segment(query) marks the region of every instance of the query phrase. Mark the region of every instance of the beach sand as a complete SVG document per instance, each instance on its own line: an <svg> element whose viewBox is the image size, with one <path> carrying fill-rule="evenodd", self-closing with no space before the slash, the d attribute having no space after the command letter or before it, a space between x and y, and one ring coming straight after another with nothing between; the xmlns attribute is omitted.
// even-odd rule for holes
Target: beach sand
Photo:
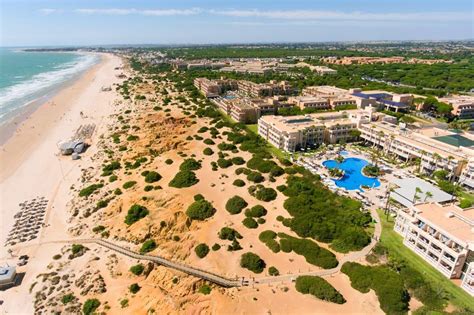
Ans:
<svg viewBox="0 0 474 315"><path fill-rule="evenodd" d="M86 168L92 165L90 158L96 150L95 146L99 136L106 129L106 120L114 110L114 101L116 94L112 85L121 81L114 75L118 72L113 68L121 66L122 60L116 56L102 54L100 63L91 68L72 84L59 91L54 97L29 116L17 129L15 133L0 149L0 244L0 262L16 262L15 257L11 257L3 244L14 222L14 215L20 209L18 204L27 200L43 196L49 201L46 212L46 227L41 229L37 239L14 246L13 256L27 254L31 257L29 264L19 268L18 272L26 272L22 285L0 293L0 300L4 300L3 311L16 314L33 313L32 299L28 294L29 286L38 272L45 269L55 251L65 244L56 244L55 241L71 238L67 232L67 203L71 199L70 190L71 185L79 180L82 168ZM97 125L91 140L91 147L83 154L81 160L73 161L70 156L59 156L57 144L72 137L79 126L92 123ZM111 86L113 91L101 92L103 86Z"/></svg>

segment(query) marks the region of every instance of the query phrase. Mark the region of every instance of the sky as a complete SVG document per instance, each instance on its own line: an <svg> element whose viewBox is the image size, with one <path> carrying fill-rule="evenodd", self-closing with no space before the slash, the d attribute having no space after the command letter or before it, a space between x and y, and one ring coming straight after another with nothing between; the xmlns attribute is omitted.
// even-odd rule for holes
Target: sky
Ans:
<svg viewBox="0 0 474 315"><path fill-rule="evenodd" d="M262 43L287 42L366 41L389 40L441 40L474 39L473 0L271 0L208 0L73 0L0 0L0 46L50 46L73 45L164 44Z"/></svg>

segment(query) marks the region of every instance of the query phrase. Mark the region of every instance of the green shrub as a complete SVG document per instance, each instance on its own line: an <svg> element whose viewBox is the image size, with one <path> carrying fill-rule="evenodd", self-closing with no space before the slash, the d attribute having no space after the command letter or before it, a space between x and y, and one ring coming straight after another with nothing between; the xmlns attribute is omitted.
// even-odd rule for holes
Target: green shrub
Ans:
<svg viewBox="0 0 474 315"><path fill-rule="evenodd" d="M225 206L226 210L231 214L237 214L241 212L248 204L247 203L244 199L239 196L234 196L228 200Z"/></svg>
<svg viewBox="0 0 474 315"><path fill-rule="evenodd" d="M112 161L112 162L103 166L102 171L103 171L102 176L107 176L111 175L113 171L121 168L121 165L119 161Z"/></svg>
<svg viewBox="0 0 474 315"><path fill-rule="evenodd" d="M459 204L460 207L464 209L469 208L473 206L473 202L471 200L464 198L462 199L461 200Z"/></svg>
<svg viewBox="0 0 474 315"><path fill-rule="evenodd" d="M173 160L169 159L166 159L165 162L165 164L169 165L173 164Z"/></svg>
<svg viewBox="0 0 474 315"><path fill-rule="evenodd" d="M244 226L250 229L256 229L258 227L258 223L254 219L250 217L246 217L242 222Z"/></svg>
<svg viewBox="0 0 474 315"><path fill-rule="evenodd" d="M119 177L115 175L111 175L109 178L109 182L115 182L118 178Z"/></svg>
<svg viewBox="0 0 474 315"><path fill-rule="evenodd" d="M218 144L218 146L219 150L226 151L232 151L238 148L234 145L234 144L222 142L223 143Z"/></svg>
<svg viewBox="0 0 474 315"><path fill-rule="evenodd" d="M139 139L139 137L135 135L130 135L127 137L127 141L135 141Z"/></svg>
<svg viewBox="0 0 474 315"><path fill-rule="evenodd" d="M208 138L204 140L203 143L207 145L214 145L215 143L212 139Z"/></svg>
<svg viewBox="0 0 474 315"><path fill-rule="evenodd" d="M342 231L338 238L334 239L330 247L335 250L342 253L346 253L350 251L354 248L362 248L369 244L371 239L369 235L363 231L363 229L359 227L349 227Z"/></svg>
<svg viewBox="0 0 474 315"><path fill-rule="evenodd" d="M347 262L342 265L341 271L349 276L353 288L363 293L367 293L370 289L374 290L378 298L382 310L388 314L397 314L406 313L408 309L408 304L409 296L405 288L404 283L401 277L398 273L386 266L364 266L357 263Z"/></svg>
<svg viewBox="0 0 474 315"><path fill-rule="evenodd" d="M153 185L147 185L144 187L144 191L147 192L151 191L155 188L154 187Z"/></svg>
<svg viewBox="0 0 474 315"><path fill-rule="evenodd" d="M278 269L276 267L272 266L270 267L269 267L268 271L270 276L278 276L280 274Z"/></svg>
<svg viewBox="0 0 474 315"><path fill-rule="evenodd" d="M324 269L330 269L335 267L339 264L334 254L328 250L319 246L314 242L308 239L299 239L288 235L283 233L277 233L280 238L280 244L281 250L285 252L289 252L294 251L296 254L304 256L307 262L320 267Z"/></svg>
<svg viewBox="0 0 474 315"><path fill-rule="evenodd" d="M96 205L96 208L99 209L107 207L107 206L109 202L109 200L99 200Z"/></svg>
<svg viewBox="0 0 474 315"><path fill-rule="evenodd" d="M215 209L210 202L207 201L203 199L201 199L192 203L188 208L186 212L187 216L193 220L201 220L201 221L211 217L215 214L216 210Z"/></svg>
<svg viewBox="0 0 474 315"><path fill-rule="evenodd" d="M213 252L214 251L218 251L221 247L219 244L215 243L212 247Z"/></svg>
<svg viewBox="0 0 474 315"><path fill-rule="evenodd" d="M121 308L125 308L129 306L129 300L127 299L122 299L120 302Z"/></svg>
<svg viewBox="0 0 474 315"><path fill-rule="evenodd" d="M299 276L296 280L295 286L297 291L304 294L310 294L322 300L332 302L338 304L344 304L346 301L342 295L330 284L324 279L320 277L316 276Z"/></svg>
<svg viewBox="0 0 474 315"><path fill-rule="evenodd" d="M251 181L255 183L260 183L264 181L264 177L258 172L252 171L254 172L250 172L247 176L247 180Z"/></svg>
<svg viewBox="0 0 474 315"><path fill-rule="evenodd" d="M206 295L210 294L212 289L209 285L205 284L204 284L200 287L199 292L200 293L201 293L205 295Z"/></svg>
<svg viewBox="0 0 474 315"><path fill-rule="evenodd" d="M196 194L196 196L195 194L193 198L194 200L195 201L203 200L205 199L203 195L201 194Z"/></svg>
<svg viewBox="0 0 474 315"><path fill-rule="evenodd" d="M277 253L280 251L280 247L279 243L275 240L277 236L277 234L271 230L267 230L262 232L259 235L259 240L263 242L272 252Z"/></svg>
<svg viewBox="0 0 474 315"><path fill-rule="evenodd" d="M242 187L245 186L245 182L244 181L240 179L236 179L235 181L234 179L233 185L238 187Z"/></svg>
<svg viewBox="0 0 474 315"><path fill-rule="evenodd" d="M201 168L201 163L193 158L188 158L183 161L180 166L180 171L192 171L197 170Z"/></svg>
<svg viewBox="0 0 474 315"><path fill-rule="evenodd" d="M114 195L121 195L122 193L122 192L120 188L116 188L114 191Z"/></svg>
<svg viewBox="0 0 474 315"><path fill-rule="evenodd" d="M227 168L231 166L232 166L232 161L229 159L219 158L217 161L217 165L221 168Z"/></svg>
<svg viewBox="0 0 474 315"><path fill-rule="evenodd" d="M247 167L251 169L257 170L262 173L269 173L272 169L274 167L278 167L278 166L274 161L262 159L263 158L254 155L247 163Z"/></svg>
<svg viewBox="0 0 474 315"><path fill-rule="evenodd" d="M87 299L83 305L82 312L83 310L84 315L89 315L94 313L95 311L100 305L101 304L99 300L94 298L94 299Z"/></svg>
<svg viewBox="0 0 474 315"><path fill-rule="evenodd" d="M190 171L179 171L175 176L170 182L169 185L170 187L179 188L183 188L192 186L199 182L194 172Z"/></svg>
<svg viewBox="0 0 474 315"><path fill-rule="evenodd" d="M204 243L201 243L195 247L195 251L196 255L200 258L204 258L209 252L209 250L210 250L208 245Z"/></svg>
<svg viewBox="0 0 474 315"><path fill-rule="evenodd" d="M152 251L157 248L157 244L156 243L153 239L148 239L150 240L146 240L142 245L140 249L140 253L143 254L147 253L151 251Z"/></svg>
<svg viewBox="0 0 474 315"><path fill-rule="evenodd" d="M91 230L95 233L99 233L105 230L105 226L101 225L97 225L99 226L96 226Z"/></svg>
<svg viewBox="0 0 474 315"><path fill-rule="evenodd" d="M142 288L136 283L132 284L131 284L129 288L129 291L133 294L135 294Z"/></svg>
<svg viewBox="0 0 474 315"><path fill-rule="evenodd" d="M124 183L122 187L125 189L128 189L134 186L137 182L135 181L128 181Z"/></svg>
<svg viewBox="0 0 474 315"><path fill-rule="evenodd" d="M145 176L145 182L148 183L153 183L158 181L162 178L160 174L154 171L149 171Z"/></svg>
<svg viewBox="0 0 474 315"><path fill-rule="evenodd" d="M68 293L70 294L66 294L62 296L61 301L64 305L69 303L69 302L73 301L75 297L74 296L72 293Z"/></svg>
<svg viewBox="0 0 474 315"><path fill-rule="evenodd" d="M138 264L130 267L130 273L131 271L134 275L139 276L143 273L144 269L144 268L143 264Z"/></svg>
<svg viewBox="0 0 474 315"><path fill-rule="evenodd" d="M261 273L265 269L266 265L264 261L257 255L253 253L249 252L245 253L241 256L240 265L243 268L245 268L255 273Z"/></svg>
<svg viewBox="0 0 474 315"><path fill-rule="evenodd" d="M256 205L251 208L246 210L245 212L245 216L257 218L265 216L267 214L267 210L262 206L260 205Z"/></svg>
<svg viewBox="0 0 474 315"><path fill-rule="evenodd" d="M210 148L208 147L203 150L203 154L209 156L215 153L214 152L211 148Z"/></svg>
<svg viewBox="0 0 474 315"><path fill-rule="evenodd" d="M253 196L259 200L267 202L270 201L275 200L277 196L277 192L272 188L267 188L261 185L257 185L255 188L257 189L250 189L249 187L249 193Z"/></svg>
<svg viewBox="0 0 474 315"><path fill-rule="evenodd" d="M229 227L223 227L218 234L219 238L223 240L228 240L232 241L238 239L242 239L242 238L241 234L234 229Z"/></svg>
<svg viewBox="0 0 474 315"><path fill-rule="evenodd" d="M270 171L270 175L276 177L283 175L285 173L283 168L282 168L279 166L276 165L272 167Z"/></svg>
<svg viewBox="0 0 474 315"><path fill-rule="evenodd" d="M246 175L250 174L251 171L248 169L244 167L240 167L235 170L235 174L238 175L242 174Z"/></svg>
<svg viewBox="0 0 474 315"><path fill-rule="evenodd" d="M137 204L133 204L130 208L125 218L125 222L128 226L134 223L148 215L149 213L148 209L145 207Z"/></svg>
<svg viewBox="0 0 474 315"><path fill-rule="evenodd" d="M103 187L103 184L99 183L100 184L93 184L84 188L81 191L80 189L79 196L82 197L86 197L90 195L96 191L97 190Z"/></svg>
<svg viewBox="0 0 474 315"><path fill-rule="evenodd" d="M241 165L245 164L245 160L241 157L233 157L231 160L234 165Z"/></svg>

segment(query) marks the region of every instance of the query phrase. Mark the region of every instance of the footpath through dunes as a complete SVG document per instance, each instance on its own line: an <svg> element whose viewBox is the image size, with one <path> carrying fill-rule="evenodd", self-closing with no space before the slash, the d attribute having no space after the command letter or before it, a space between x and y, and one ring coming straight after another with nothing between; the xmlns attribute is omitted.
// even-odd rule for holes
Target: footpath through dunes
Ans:
<svg viewBox="0 0 474 315"><path fill-rule="evenodd" d="M230 279L217 274L194 267L166 259L158 256L146 255L141 254L129 249L102 239L93 239L81 239L66 241L68 243L79 243L83 244L88 243L93 243L134 259L150 261L185 273L208 281L224 287L237 287L246 285L247 281L235 279Z"/></svg>
<svg viewBox="0 0 474 315"><path fill-rule="evenodd" d="M369 245L359 251L350 253L341 259L337 267L330 269L311 272L293 273L284 275L267 277L245 279L244 277L239 277L232 279L188 265L172 261L158 256L146 255L140 254L132 250L127 248L102 239L79 239L57 242L76 243L94 243L101 246L126 256L136 259L150 261L166 267L171 268L216 284L225 287L237 287L262 284L293 281L296 277L305 275L320 276L326 276L338 273L345 262L352 262L360 260L370 253L380 238L381 232L381 226L378 214L374 208L371 213L376 222L375 226L374 235Z"/></svg>

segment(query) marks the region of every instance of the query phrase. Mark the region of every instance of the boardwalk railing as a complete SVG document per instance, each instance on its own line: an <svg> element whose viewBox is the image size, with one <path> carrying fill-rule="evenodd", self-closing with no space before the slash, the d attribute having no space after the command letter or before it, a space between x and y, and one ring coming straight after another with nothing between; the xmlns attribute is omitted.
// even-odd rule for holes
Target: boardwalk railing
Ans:
<svg viewBox="0 0 474 315"><path fill-rule="evenodd" d="M129 249L112 243L102 239L83 239L81 240L72 240L72 242L87 243L94 243L126 256L140 260L147 260L185 273L208 281L224 287L238 287L244 285L245 282L234 279L230 279L217 274L184 264L175 262L158 256L146 255L140 254Z"/></svg>

